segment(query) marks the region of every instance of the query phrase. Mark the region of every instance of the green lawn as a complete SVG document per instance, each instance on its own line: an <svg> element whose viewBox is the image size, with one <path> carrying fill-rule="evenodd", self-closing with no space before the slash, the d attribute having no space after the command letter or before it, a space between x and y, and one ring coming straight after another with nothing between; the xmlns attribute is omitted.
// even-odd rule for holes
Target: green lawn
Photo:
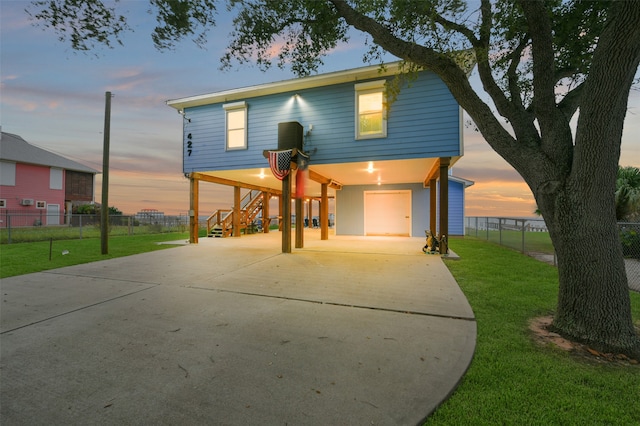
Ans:
<svg viewBox="0 0 640 426"><path fill-rule="evenodd" d="M476 315L478 334L476 352L470 368L456 391L427 421L426 425L493 425L497 424L510 425L640 425L640 367L587 362L554 347L542 347L533 341L528 330L528 322L531 318L550 314L555 309L558 283L557 269L514 251L470 237L450 240L450 247L461 256L461 261L446 260L447 265L467 297ZM634 321L640 324L640 294L631 292Z"/></svg>
<svg viewBox="0 0 640 426"><path fill-rule="evenodd" d="M101 238L91 238L68 240L42 241L38 242L6 244L0 245L0 278L12 276L90 262L169 248L175 246L165 244L159 245L155 243L166 241L189 240L189 233L167 233L163 234L156 234L110 237L108 241L108 255L101 255Z"/></svg>

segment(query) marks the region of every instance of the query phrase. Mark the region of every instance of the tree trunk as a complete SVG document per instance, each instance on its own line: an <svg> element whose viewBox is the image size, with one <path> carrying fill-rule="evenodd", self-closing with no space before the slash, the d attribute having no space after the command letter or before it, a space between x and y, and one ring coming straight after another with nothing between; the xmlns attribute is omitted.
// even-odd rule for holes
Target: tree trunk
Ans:
<svg viewBox="0 0 640 426"><path fill-rule="evenodd" d="M636 334L631 317L629 290L615 216L609 213L604 213L594 198L610 203L609 194L597 195L580 199L581 192L569 187L565 193L558 194L557 203L557 214L554 219L546 220L557 253L559 277L559 291L557 309L553 324L557 331L566 337L585 343L602 352L624 353L637 358L640 353L640 343Z"/></svg>
<svg viewBox="0 0 640 426"><path fill-rule="evenodd" d="M636 2L619 2L611 9L612 19L600 38L584 88L575 138L575 146L569 176L558 186L556 198L536 195L536 199L543 200L542 212L550 227L551 237L557 253L560 286L557 311L553 324L561 334L588 343L598 350L621 352L640 358L640 340L634 328L631 314L629 290L620 240L616 221L614 192L620 152L620 144L630 87L640 59L640 8Z"/></svg>

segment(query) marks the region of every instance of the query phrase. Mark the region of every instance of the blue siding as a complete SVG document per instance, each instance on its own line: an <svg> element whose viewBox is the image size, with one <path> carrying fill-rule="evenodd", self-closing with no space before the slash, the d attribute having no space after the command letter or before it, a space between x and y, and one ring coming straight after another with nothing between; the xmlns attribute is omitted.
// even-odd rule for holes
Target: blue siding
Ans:
<svg viewBox="0 0 640 426"><path fill-rule="evenodd" d="M277 126L278 122L299 121L306 130L313 123L313 131L305 140L305 150L310 151L317 149L312 158L312 164L327 164L348 162L392 160L414 158L425 158L460 155L459 108L449 91L439 78L430 72L424 72L408 87L404 86L396 101L390 106L387 125L387 138L355 140L355 93L354 82L246 99L248 107L248 150L225 151L225 113L221 103L188 108L185 112L184 133L183 172L225 170L264 167L263 149L277 149ZM187 134L191 134L191 156L188 152Z"/></svg>
<svg viewBox="0 0 640 426"><path fill-rule="evenodd" d="M464 235L464 185L461 183L449 180L448 184L449 188L449 222L448 226L450 235Z"/></svg>
<svg viewBox="0 0 640 426"><path fill-rule="evenodd" d="M450 180L448 181L449 199L449 204L448 208L449 212L449 222L448 220L449 235L464 235L464 194L465 189L464 184ZM438 228L436 233L440 234L440 230L439 228L440 222L439 209L437 209L437 213L436 223ZM438 199L439 201L439 196L440 181L438 181Z"/></svg>

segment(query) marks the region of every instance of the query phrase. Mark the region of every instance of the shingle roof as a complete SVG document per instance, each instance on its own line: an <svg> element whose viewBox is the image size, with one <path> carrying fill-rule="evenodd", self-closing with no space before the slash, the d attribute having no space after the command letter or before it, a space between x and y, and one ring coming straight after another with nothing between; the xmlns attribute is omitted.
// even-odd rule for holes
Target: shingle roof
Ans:
<svg viewBox="0 0 640 426"><path fill-rule="evenodd" d="M91 173L99 173L98 171L82 164L30 144L18 135L2 132L0 140L0 159L3 160L61 168L66 170L70 170Z"/></svg>

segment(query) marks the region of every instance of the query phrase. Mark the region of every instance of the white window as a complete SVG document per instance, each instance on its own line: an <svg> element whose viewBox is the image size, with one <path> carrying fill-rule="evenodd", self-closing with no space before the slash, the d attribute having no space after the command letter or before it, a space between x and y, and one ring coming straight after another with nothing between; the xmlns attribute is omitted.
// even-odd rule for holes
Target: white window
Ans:
<svg viewBox="0 0 640 426"><path fill-rule="evenodd" d="M16 186L16 163L12 162L0 161L0 185L9 186Z"/></svg>
<svg viewBox="0 0 640 426"><path fill-rule="evenodd" d="M245 101L222 105L224 106L226 117L226 149L228 150L247 149L247 106Z"/></svg>
<svg viewBox="0 0 640 426"><path fill-rule="evenodd" d="M356 114L355 119L356 139L378 138L387 137L387 131L386 102L385 79L364 83L355 84L356 98Z"/></svg>
<svg viewBox="0 0 640 426"><path fill-rule="evenodd" d="M6 206L6 199L0 199L0 208L6 208L7 204Z"/></svg>
<svg viewBox="0 0 640 426"><path fill-rule="evenodd" d="M63 171L62 169L54 168L50 168L50 189L55 190L59 190L63 189Z"/></svg>
<svg viewBox="0 0 640 426"><path fill-rule="evenodd" d="M36 201L36 209L45 209L46 207L46 202L44 201Z"/></svg>

